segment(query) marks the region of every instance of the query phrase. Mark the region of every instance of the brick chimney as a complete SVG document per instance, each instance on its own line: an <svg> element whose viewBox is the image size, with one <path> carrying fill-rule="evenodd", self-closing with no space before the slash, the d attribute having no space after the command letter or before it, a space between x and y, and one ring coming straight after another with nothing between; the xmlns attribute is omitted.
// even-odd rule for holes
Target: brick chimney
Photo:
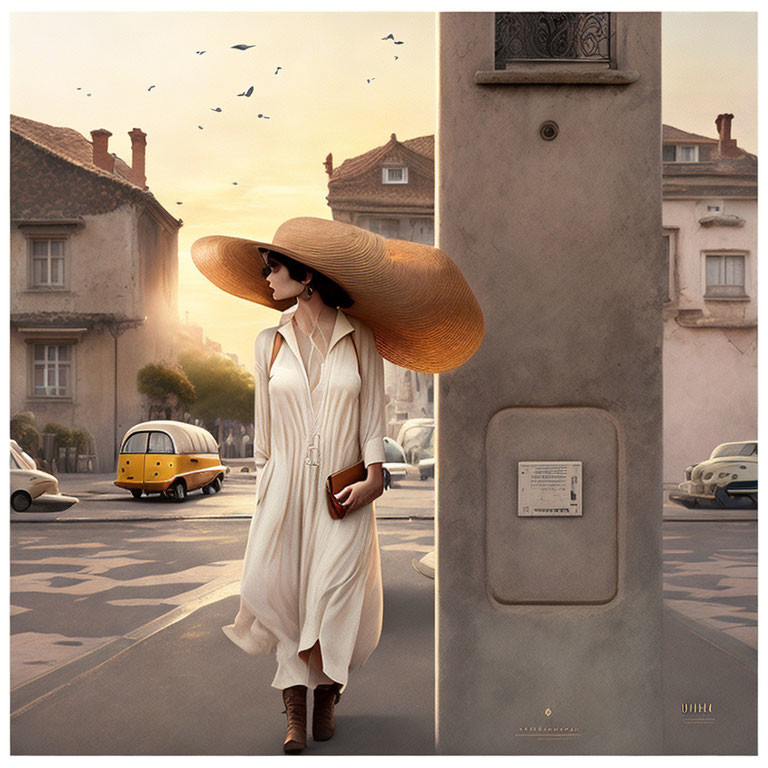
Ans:
<svg viewBox="0 0 768 768"><path fill-rule="evenodd" d="M736 157L742 153L738 150L736 140L731 138L731 125L734 115L725 113L717 116L715 121L719 136L718 153L721 157Z"/></svg>
<svg viewBox="0 0 768 768"><path fill-rule="evenodd" d="M93 163L98 167L110 173L114 173L114 157L108 153L108 140L112 133L104 129L91 130L93 153Z"/></svg>
<svg viewBox="0 0 768 768"><path fill-rule="evenodd" d="M146 147L146 135L140 128L135 128L128 134L131 139L132 145L132 160L130 181L141 188L146 189L145 161Z"/></svg>

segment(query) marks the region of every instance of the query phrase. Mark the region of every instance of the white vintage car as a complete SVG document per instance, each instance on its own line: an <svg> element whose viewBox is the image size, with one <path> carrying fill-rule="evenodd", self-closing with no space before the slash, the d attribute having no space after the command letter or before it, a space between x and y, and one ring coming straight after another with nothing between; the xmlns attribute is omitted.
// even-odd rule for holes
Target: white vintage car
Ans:
<svg viewBox="0 0 768 768"><path fill-rule="evenodd" d="M10 501L12 509L17 512L26 512L35 501L43 503L53 511L59 511L79 502L76 497L66 496L60 493L57 478L50 474L37 469L35 461L21 448L15 440L10 439Z"/></svg>
<svg viewBox="0 0 768 768"><path fill-rule="evenodd" d="M391 438L385 435L384 440L385 460L383 467L384 489L386 490L394 487L395 480L403 480L407 479L409 465L405 461L405 456L402 446Z"/></svg>
<svg viewBox="0 0 768 768"><path fill-rule="evenodd" d="M749 497L756 505L758 485L757 441L745 441L725 443L717 446L707 461L685 468L685 481L678 485L678 491L670 494L671 499L685 504L686 500L693 503L698 499L716 499L724 504L732 497Z"/></svg>

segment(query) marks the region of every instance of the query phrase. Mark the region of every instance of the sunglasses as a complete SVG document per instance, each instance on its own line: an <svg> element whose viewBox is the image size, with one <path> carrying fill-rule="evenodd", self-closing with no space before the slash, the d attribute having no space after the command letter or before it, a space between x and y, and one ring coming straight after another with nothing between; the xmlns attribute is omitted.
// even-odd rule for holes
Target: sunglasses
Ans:
<svg viewBox="0 0 768 768"><path fill-rule="evenodd" d="M282 265L278 262L268 257L266 266L262 270L262 274L264 278L265 278L273 272L277 272Z"/></svg>

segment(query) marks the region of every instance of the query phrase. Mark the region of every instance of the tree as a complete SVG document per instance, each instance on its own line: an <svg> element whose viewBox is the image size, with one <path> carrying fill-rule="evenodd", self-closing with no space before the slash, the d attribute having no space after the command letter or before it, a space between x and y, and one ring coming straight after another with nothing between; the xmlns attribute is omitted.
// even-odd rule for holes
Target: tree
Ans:
<svg viewBox="0 0 768 768"><path fill-rule="evenodd" d="M217 419L230 419L246 424L252 423L254 418L254 398L255 384L253 376L240 367L232 359L217 353L208 353L195 350L187 350L179 355L179 363L197 392L197 398L190 408L190 413L211 426Z"/></svg>
<svg viewBox="0 0 768 768"><path fill-rule="evenodd" d="M164 363L149 363L139 370L137 377L138 391L150 400L150 419L153 408L160 408L164 413L166 419L172 418L174 409L186 409L195 401L196 395L195 388L182 370L176 366L171 366Z"/></svg>
<svg viewBox="0 0 768 768"><path fill-rule="evenodd" d="M41 446L41 437L35 423L35 416L33 412L29 411L23 411L12 417L10 427L10 437L15 440L24 451L32 456L37 456Z"/></svg>
<svg viewBox="0 0 768 768"><path fill-rule="evenodd" d="M47 423L42 432L54 434L56 438L56 444L60 447L68 447L75 446L80 453L88 451L91 439L90 434L85 430L77 427L70 429L55 423Z"/></svg>

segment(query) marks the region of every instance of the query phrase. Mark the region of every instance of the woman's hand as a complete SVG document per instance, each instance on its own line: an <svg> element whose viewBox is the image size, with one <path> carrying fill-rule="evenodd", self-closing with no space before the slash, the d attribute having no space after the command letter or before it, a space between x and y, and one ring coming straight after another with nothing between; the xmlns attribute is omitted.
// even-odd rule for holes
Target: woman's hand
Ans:
<svg viewBox="0 0 768 768"><path fill-rule="evenodd" d="M383 480L382 463L368 465L366 480L353 483L339 491L335 496L347 514L371 503L383 493Z"/></svg>

